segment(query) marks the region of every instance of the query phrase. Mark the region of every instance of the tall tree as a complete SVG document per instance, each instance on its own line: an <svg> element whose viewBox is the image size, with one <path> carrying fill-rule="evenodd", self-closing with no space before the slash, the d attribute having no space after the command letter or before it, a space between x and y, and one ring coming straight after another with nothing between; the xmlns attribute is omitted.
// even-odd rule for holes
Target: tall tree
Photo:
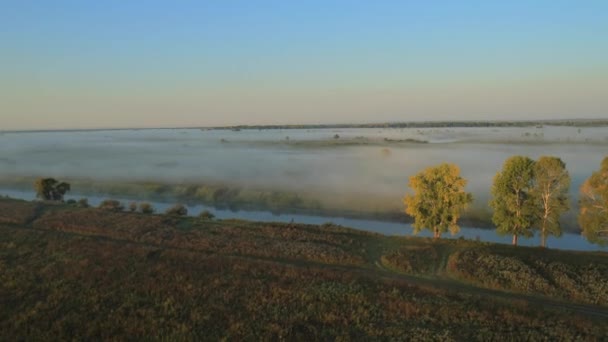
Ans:
<svg viewBox="0 0 608 342"><path fill-rule="evenodd" d="M492 219L497 228L497 232L502 235L509 234L513 234L513 245L517 245L519 235L529 237L533 235L531 228L535 220L535 204L534 197L532 193L534 176L534 166L535 162L530 158L522 156L514 156L507 159L504 164L502 171L495 176L492 188L492 199L489 204L493 209L493 215Z"/></svg>
<svg viewBox="0 0 608 342"><path fill-rule="evenodd" d="M608 156L602 161L600 170L592 174L582 185L580 189L580 211L578 219L580 225L582 229L582 234L591 242L603 245L608 245Z"/></svg>
<svg viewBox="0 0 608 342"><path fill-rule="evenodd" d="M535 164L534 170L535 184L533 191L536 199L538 212L538 223L541 236L541 246L545 248L547 235L561 236L562 232L559 221L560 216L569 209L569 205L568 192L571 180L564 162L560 158L547 156L542 156Z"/></svg>
<svg viewBox="0 0 608 342"><path fill-rule="evenodd" d="M404 199L405 212L414 218L414 232L417 233L424 229L432 230L434 238L439 238L442 233L449 231L454 234L460 230L457 222L462 212L473 200L472 195L464 191L467 181L461 177L458 166L451 164L444 163L437 166L428 168L409 179L409 186L414 190L414 194L407 194Z"/></svg>

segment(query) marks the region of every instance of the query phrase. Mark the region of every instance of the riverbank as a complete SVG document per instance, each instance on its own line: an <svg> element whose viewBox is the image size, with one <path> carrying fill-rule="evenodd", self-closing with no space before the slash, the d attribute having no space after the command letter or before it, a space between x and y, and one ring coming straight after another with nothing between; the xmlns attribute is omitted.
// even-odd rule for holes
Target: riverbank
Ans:
<svg viewBox="0 0 608 342"><path fill-rule="evenodd" d="M375 201L367 198L354 198L339 194L321 194L305 192L294 192L218 184L180 184L149 182L129 182L119 181L113 182L87 179L61 178L71 184L72 191L68 195L73 198L84 197L115 197L136 201L177 202L193 206L202 205L218 210L243 211L267 211L277 215L301 215L325 217L329 220L336 217L353 219L381 221L393 223L411 224L414 220L403 212L401 201L378 197ZM487 228L492 226L490 210L481 210L476 207L465 211L460 221L461 225L476 228ZM10 178L0 178L0 196L3 188L7 194L14 191L21 192L33 192L32 185L35 181L36 177L12 177Z"/></svg>
<svg viewBox="0 0 608 342"><path fill-rule="evenodd" d="M280 213L260 210L238 210L226 208L222 209L198 203L185 203L189 216L197 216L201 213L207 211L212 212L217 218L229 220L234 219L263 222L276 222L321 225L331 224L354 228L360 230L394 236L413 236L413 226L409 223L370 219L352 218L341 216L317 216L309 214ZM608 251L608 246L603 247L589 242L579 233L570 233L566 232L560 237L549 236L547 246L553 249L584 251ZM479 228L461 224L461 230L454 235L444 233L443 238L456 239L464 239L505 244L511 244L511 235L498 235L494 229L490 227ZM85 197L91 206L96 207L107 199L118 200L126 209L130 203L142 203L136 196L131 197L101 196L90 195ZM4 189L0 193L11 198L31 201L35 201L35 195L31 190L17 191L11 191ZM163 213L177 202L171 199L153 201L145 200L159 213ZM538 246L540 242L540 237L536 235L528 238L520 238L519 244L523 246ZM68 195L65 200L72 201L77 201L84 197L76 195ZM416 235L423 237L430 237L431 233L426 230Z"/></svg>

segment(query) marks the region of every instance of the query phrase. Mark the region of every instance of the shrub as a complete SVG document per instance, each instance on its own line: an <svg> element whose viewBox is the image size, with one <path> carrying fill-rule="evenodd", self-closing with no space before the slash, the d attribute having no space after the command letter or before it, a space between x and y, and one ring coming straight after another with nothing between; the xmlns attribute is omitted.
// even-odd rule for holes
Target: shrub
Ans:
<svg viewBox="0 0 608 342"><path fill-rule="evenodd" d="M204 210L204 211L200 213L199 218L203 219L204 220L211 220L215 218L215 215L207 210Z"/></svg>
<svg viewBox="0 0 608 342"><path fill-rule="evenodd" d="M177 216L185 216L188 214L188 210L187 209L184 205L180 204L177 204L172 207L166 210L166 215Z"/></svg>
<svg viewBox="0 0 608 342"><path fill-rule="evenodd" d="M132 202L130 203L128 208L130 212L135 212L137 210L137 206L138 207L136 202Z"/></svg>
<svg viewBox="0 0 608 342"><path fill-rule="evenodd" d="M124 207L120 201L108 199L102 202L99 206L100 209L111 211L123 211Z"/></svg>
<svg viewBox="0 0 608 342"><path fill-rule="evenodd" d="M75 205L77 203L76 200L72 199L70 199L65 202L70 205Z"/></svg>
<svg viewBox="0 0 608 342"><path fill-rule="evenodd" d="M141 202L139 208L141 213L146 214L153 214L155 210L151 204L146 202L143 202L142 204Z"/></svg>
<svg viewBox="0 0 608 342"><path fill-rule="evenodd" d="M84 208L88 208L89 206L88 199L86 198L82 198L78 200L77 205L79 207Z"/></svg>

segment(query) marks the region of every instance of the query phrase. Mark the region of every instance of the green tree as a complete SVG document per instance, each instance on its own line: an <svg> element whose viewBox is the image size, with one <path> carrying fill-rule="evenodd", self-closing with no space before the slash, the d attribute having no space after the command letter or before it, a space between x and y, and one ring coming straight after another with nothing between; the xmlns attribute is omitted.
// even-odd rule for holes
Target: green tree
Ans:
<svg viewBox="0 0 608 342"><path fill-rule="evenodd" d="M424 229L432 230L434 238L439 238L441 234L448 231L455 235L459 230L457 223L462 211L473 201L472 195L464 191L467 181L459 175L460 171L457 165L444 163L437 166L428 168L409 179L409 186L414 190L414 194L407 194L404 199L405 212L414 218L414 234Z"/></svg>
<svg viewBox="0 0 608 342"><path fill-rule="evenodd" d="M199 215L199 219L200 218L204 220L213 220L215 216L214 214L207 210L203 210Z"/></svg>
<svg viewBox="0 0 608 342"><path fill-rule="evenodd" d="M187 209L184 205L180 204L177 204L172 207L166 210L166 215L175 216L185 216L188 214L188 210Z"/></svg>
<svg viewBox="0 0 608 342"><path fill-rule="evenodd" d="M562 232L559 220L560 216L565 212L569 210L569 205L568 192L571 180L567 170L565 164L561 159L556 157L543 156L535 163L534 170L534 187L533 192L536 200L538 212L538 222L541 235L541 246L545 248L547 235L561 236Z"/></svg>
<svg viewBox="0 0 608 342"><path fill-rule="evenodd" d="M40 178L35 181L34 187L36 192L37 197L44 200L57 201L63 201L63 198L66 192L70 191L70 184L65 182L60 182L52 178Z"/></svg>
<svg viewBox="0 0 608 342"><path fill-rule="evenodd" d="M529 237L533 235L531 228L535 221L536 214L535 203L535 199L532 193L534 177L534 167L535 163L532 159L522 156L514 156L507 159L503 166L502 172L498 172L495 177L491 191L492 195L492 199L489 204L493 209L493 215L492 220L497 227L497 231L500 235L513 234L513 245L517 245L519 235Z"/></svg>
<svg viewBox="0 0 608 342"><path fill-rule="evenodd" d="M142 202L139 207L142 214L153 214L155 210L151 204L147 202Z"/></svg>
<svg viewBox="0 0 608 342"><path fill-rule="evenodd" d="M580 211L578 219L580 225L582 229L582 233L590 242L602 245L608 245L608 156L602 161L600 170L592 174L582 185L580 189Z"/></svg>

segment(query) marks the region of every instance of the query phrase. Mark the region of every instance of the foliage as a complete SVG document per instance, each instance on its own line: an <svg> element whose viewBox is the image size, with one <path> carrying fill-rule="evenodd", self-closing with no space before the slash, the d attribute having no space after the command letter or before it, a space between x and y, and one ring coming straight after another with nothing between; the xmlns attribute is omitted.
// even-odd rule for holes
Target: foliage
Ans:
<svg viewBox="0 0 608 342"><path fill-rule="evenodd" d="M535 200L532 193L534 177L534 167L535 163L532 159L522 156L514 156L507 159L504 164L502 171L495 176L491 191L492 197L490 204L494 211L492 219L497 228L499 234L513 234L513 244L517 245L517 237L521 235L528 237L533 235L531 228L535 221L536 212L535 205Z"/></svg>
<svg viewBox="0 0 608 342"><path fill-rule="evenodd" d="M400 272L415 274L428 274L436 271L436 267L440 262L440 256L436 246L417 246L409 246L387 254L388 255L383 255L381 260L383 265Z"/></svg>
<svg viewBox="0 0 608 342"><path fill-rule="evenodd" d="M532 191L537 203L538 209L538 218L541 234L541 244L544 248L546 244L546 239L547 235L561 236L562 232L559 220L561 215L569 210L569 205L568 192L570 184L570 177L564 163L560 158L543 156L534 164L534 187Z"/></svg>
<svg viewBox="0 0 608 342"><path fill-rule="evenodd" d="M138 210L137 209L138 207L137 202L130 202L128 208L130 212L134 212Z"/></svg>
<svg viewBox="0 0 608 342"><path fill-rule="evenodd" d="M37 198L43 199L43 200L62 201L65 194L67 192L70 190L70 184L64 182L60 182L52 178L40 178L35 181L34 187L36 192Z"/></svg>
<svg viewBox="0 0 608 342"><path fill-rule="evenodd" d="M600 170L592 174L582 185L580 189L580 211L578 219L584 236L591 242L603 245L608 245L608 156L602 161Z"/></svg>
<svg viewBox="0 0 608 342"><path fill-rule="evenodd" d="M209 211L208 210L204 210L199 214L199 218L203 219L204 220L213 220L215 217L215 215Z"/></svg>
<svg viewBox="0 0 608 342"><path fill-rule="evenodd" d="M428 168L415 176L410 177L409 186L415 191L414 195L407 194L404 199L406 213L414 217L414 232L417 233L424 229L428 229L434 232L434 238L449 230L453 235L459 231L457 223L462 211L472 202L472 195L464 191L467 181L459 176L460 170L456 165L444 163L438 166Z"/></svg>
<svg viewBox="0 0 608 342"><path fill-rule="evenodd" d="M105 199L107 200L102 201L98 207L100 209L111 211L115 211L119 212L124 210L124 207L122 203L116 200L109 199Z"/></svg>
<svg viewBox="0 0 608 342"><path fill-rule="evenodd" d="M474 249L462 250L450 255L447 267L449 273L454 276L485 287L527 293L531 293L593 304L608 305L608 261L604 258L594 258L588 261L584 254L569 256L581 259L576 261L562 258L558 255L552 255L529 251L523 254L518 254L511 252L502 253L495 248L491 249Z"/></svg>
<svg viewBox="0 0 608 342"><path fill-rule="evenodd" d="M513 283L513 272L506 276L503 288L527 292L519 283L539 283L531 290L549 289L546 295L606 305L608 267L605 253L577 253L475 243L470 241L390 237L329 225L322 228L310 225L248 222L235 220L207 221L186 217L171 219L158 215L145 215L0 199L0 234L0 335L1 340L129 340L337 340L601 340L608 332L605 322L580 313L543 308L523 300L502 300L485 294L478 288L449 283L422 282L423 286L414 286L420 278L407 278L376 267L375 262L384 253L382 260L408 260L412 272L426 275L439 274L444 277L445 267L451 270L456 259L462 272L475 272L480 286L491 287L481 282L502 275L500 268L494 267L488 275L478 272L485 259L506 260L507 269L513 264L531 269ZM551 279L545 288L535 274ZM478 254L461 257L459 253L472 250ZM453 270L447 275L464 276ZM563 296L551 289L563 289Z"/></svg>
<svg viewBox="0 0 608 342"><path fill-rule="evenodd" d="M78 200L77 205L79 207L84 208L88 208L89 206L88 199L86 198L82 198Z"/></svg>
<svg viewBox="0 0 608 342"><path fill-rule="evenodd" d="M151 245L162 245L174 248L185 248L190 250L235 255L252 255L269 258L311 260L331 264L345 264L360 265L364 263L363 250L365 245L356 239L343 233L345 229L336 227L320 230L306 229L280 224L261 224L236 221L203 221L185 217L177 220L167 220L161 216L145 216L122 212L110 213L102 210L91 209L87 210L61 211L48 212L33 223L34 228L54 230L71 233L112 238L123 241L136 241ZM361 239L367 236L362 234Z"/></svg>
<svg viewBox="0 0 608 342"><path fill-rule="evenodd" d="M140 202L139 208L140 212L144 214L153 214L155 210L151 204L147 202L142 202L141 204Z"/></svg>
<svg viewBox="0 0 608 342"><path fill-rule="evenodd" d="M188 210L187 209L184 205L180 204L177 204L172 207L168 208L165 213L167 214L165 215L176 216L185 216L188 214Z"/></svg>
<svg viewBox="0 0 608 342"><path fill-rule="evenodd" d="M496 301L468 297L443 291L410 286L406 283L377 280L343 270L296 266L259 260L234 259L176 249L151 247L82 237L0 228L0 261L8 266L0 275L0 293L12 304L0 306L0 335L7 340L119 340L126 339L149 340L399 340L554 340L601 339L606 332L605 325L576 316ZM41 248L34 241L44 241Z"/></svg>

